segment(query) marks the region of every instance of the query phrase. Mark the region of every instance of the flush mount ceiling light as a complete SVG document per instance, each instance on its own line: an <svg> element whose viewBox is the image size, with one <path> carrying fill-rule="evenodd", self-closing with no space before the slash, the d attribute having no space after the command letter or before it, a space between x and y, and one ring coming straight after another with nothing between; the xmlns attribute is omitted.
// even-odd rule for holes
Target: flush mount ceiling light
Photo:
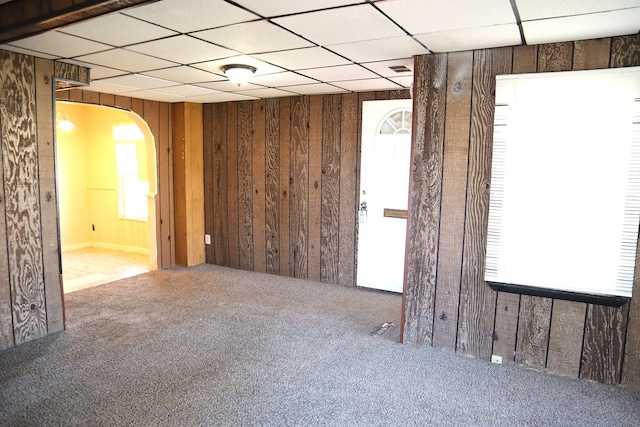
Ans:
<svg viewBox="0 0 640 427"><path fill-rule="evenodd" d="M240 64L231 64L220 67L231 82L235 83L239 86L248 82L249 80L256 71L256 68L252 66Z"/></svg>

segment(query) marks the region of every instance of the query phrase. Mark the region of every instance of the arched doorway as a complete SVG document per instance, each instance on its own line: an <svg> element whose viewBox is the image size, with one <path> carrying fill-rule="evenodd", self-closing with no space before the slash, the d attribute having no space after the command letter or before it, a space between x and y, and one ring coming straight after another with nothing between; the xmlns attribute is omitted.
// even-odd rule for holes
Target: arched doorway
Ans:
<svg viewBox="0 0 640 427"><path fill-rule="evenodd" d="M61 253L64 291L69 292L109 282L158 268L156 230L157 159L154 139L145 121L133 112L104 106L58 101L56 105L56 170L58 190Z"/></svg>

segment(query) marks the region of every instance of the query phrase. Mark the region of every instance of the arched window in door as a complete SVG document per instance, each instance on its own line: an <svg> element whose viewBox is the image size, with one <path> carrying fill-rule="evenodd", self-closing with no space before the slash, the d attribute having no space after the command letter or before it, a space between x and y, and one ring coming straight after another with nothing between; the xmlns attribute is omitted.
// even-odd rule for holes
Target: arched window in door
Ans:
<svg viewBox="0 0 640 427"><path fill-rule="evenodd" d="M409 134L411 133L412 119L412 113L410 109L395 109L388 113L381 121L378 127L378 135L384 135Z"/></svg>

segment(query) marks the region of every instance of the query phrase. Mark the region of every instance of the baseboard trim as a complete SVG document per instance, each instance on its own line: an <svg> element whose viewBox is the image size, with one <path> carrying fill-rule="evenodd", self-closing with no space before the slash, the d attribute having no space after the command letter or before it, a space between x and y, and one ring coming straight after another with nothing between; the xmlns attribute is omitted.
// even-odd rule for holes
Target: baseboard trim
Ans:
<svg viewBox="0 0 640 427"><path fill-rule="evenodd" d="M86 242L82 243L63 246L61 249L63 253L65 252L94 247L95 248L111 250L133 253L145 255L149 255L149 250L145 248L141 248L137 247L122 245L100 242Z"/></svg>

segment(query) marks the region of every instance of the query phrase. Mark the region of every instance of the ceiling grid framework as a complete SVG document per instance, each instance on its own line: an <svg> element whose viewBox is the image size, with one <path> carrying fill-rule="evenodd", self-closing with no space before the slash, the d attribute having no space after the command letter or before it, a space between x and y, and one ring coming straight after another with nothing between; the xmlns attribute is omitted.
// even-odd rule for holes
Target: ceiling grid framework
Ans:
<svg viewBox="0 0 640 427"><path fill-rule="evenodd" d="M467 0L330 0L301 1L297 0L160 0L122 10L30 37L3 44L0 48L81 65L91 68L91 90L159 101L209 103L286 96L409 88L412 81L413 55L518 45L569 41L632 34L640 32L640 0L480 0L471 2ZM249 83L239 86L228 81L220 67L235 63L253 66L257 71Z"/></svg>

